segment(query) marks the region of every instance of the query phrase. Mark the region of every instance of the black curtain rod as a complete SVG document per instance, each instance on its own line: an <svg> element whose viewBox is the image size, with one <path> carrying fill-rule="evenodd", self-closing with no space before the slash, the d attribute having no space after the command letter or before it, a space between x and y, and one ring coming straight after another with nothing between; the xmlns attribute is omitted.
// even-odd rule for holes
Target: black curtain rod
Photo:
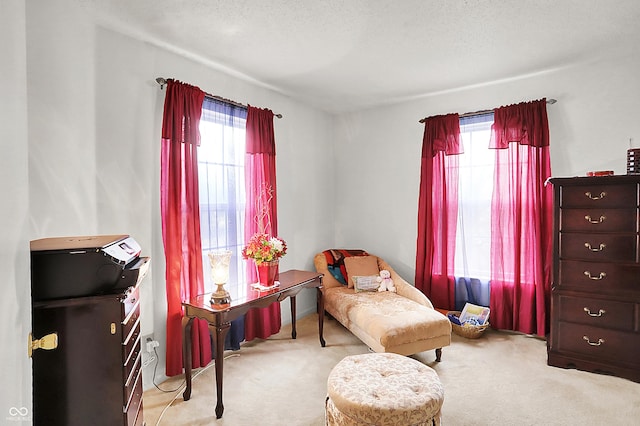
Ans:
<svg viewBox="0 0 640 426"><path fill-rule="evenodd" d="M494 112L494 110L483 110L479 111L471 112L464 113L459 115L460 118L470 117L482 115L489 114ZM548 99L546 103L551 105L556 103L558 101L555 99ZM419 120L419 123L424 123L428 117Z"/></svg>
<svg viewBox="0 0 640 426"><path fill-rule="evenodd" d="M237 106L241 108L247 109L247 105L228 99L215 95L210 94L204 91L206 97L233 105ZM161 77L156 78L156 81L160 86L162 90L167 83L167 79ZM282 114L274 114L274 116L278 118L282 118Z"/></svg>

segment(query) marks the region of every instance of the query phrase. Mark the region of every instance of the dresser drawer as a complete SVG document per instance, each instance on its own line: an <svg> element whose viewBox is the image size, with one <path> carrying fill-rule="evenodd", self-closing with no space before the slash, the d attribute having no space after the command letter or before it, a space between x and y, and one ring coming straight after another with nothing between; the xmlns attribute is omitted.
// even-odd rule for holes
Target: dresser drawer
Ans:
<svg viewBox="0 0 640 426"><path fill-rule="evenodd" d="M140 355L141 347L141 343L139 338L138 341L140 343L134 344L134 345L130 353L125 354L124 363L124 377L125 379L130 376L131 372L133 369L136 362Z"/></svg>
<svg viewBox="0 0 640 426"><path fill-rule="evenodd" d="M124 397L124 403L126 404L131 398L133 392L135 392L135 387L141 373L141 356L137 356L133 364L134 364L133 372L132 370L129 375L125 374Z"/></svg>
<svg viewBox="0 0 640 426"><path fill-rule="evenodd" d="M139 324L140 312L140 302L138 301L132 308L127 317L123 319L122 324L122 335L126 338L131 332L134 327Z"/></svg>
<svg viewBox="0 0 640 426"><path fill-rule="evenodd" d="M561 295L557 297L558 316L560 321L571 322L603 328L615 329L632 332L637 331L635 322L636 312L636 305L633 303L622 302L605 299L598 299L585 297Z"/></svg>
<svg viewBox="0 0 640 426"><path fill-rule="evenodd" d="M585 357L600 361L606 360L615 362L640 366L640 362L638 358L640 351L640 334L613 330L585 325L559 321L558 324L558 350L561 352L570 352Z"/></svg>
<svg viewBox="0 0 640 426"><path fill-rule="evenodd" d="M569 231L594 233L605 232L627 232L632 233L637 231L637 218L635 209L565 209L560 209L560 231L565 232Z"/></svg>
<svg viewBox="0 0 640 426"><path fill-rule="evenodd" d="M133 391L130 396L128 403L124 411L125 416L124 425L131 426L136 426L141 424L143 418L142 415L143 410L142 399L143 394L142 381L142 375L139 374L133 387Z"/></svg>
<svg viewBox="0 0 640 426"><path fill-rule="evenodd" d="M637 236L633 234L626 235L610 234L582 233L560 233L560 259L567 259L614 262L635 262L637 255Z"/></svg>
<svg viewBox="0 0 640 426"><path fill-rule="evenodd" d="M130 359L135 351L139 349L141 344L140 327L140 320L138 319L135 324L131 331L122 344L122 359L124 364Z"/></svg>
<svg viewBox="0 0 640 426"><path fill-rule="evenodd" d="M560 260L559 265L559 273L556 285L561 288L572 288L580 291L611 294L615 294L619 291L640 291L640 265L636 264L621 264L568 260Z"/></svg>
<svg viewBox="0 0 640 426"><path fill-rule="evenodd" d="M634 208L637 204L637 190L635 184L601 185L591 185L590 184L577 186L563 186L561 189L560 207L564 208L568 207L605 208L612 208L625 207Z"/></svg>
<svg viewBox="0 0 640 426"><path fill-rule="evenodd" d="M128 317L132 310L136 308L139 303L139 287L134 288L130 289L125 293L125 298L122 303L123 303L123 314L122 318Z"/></svg>

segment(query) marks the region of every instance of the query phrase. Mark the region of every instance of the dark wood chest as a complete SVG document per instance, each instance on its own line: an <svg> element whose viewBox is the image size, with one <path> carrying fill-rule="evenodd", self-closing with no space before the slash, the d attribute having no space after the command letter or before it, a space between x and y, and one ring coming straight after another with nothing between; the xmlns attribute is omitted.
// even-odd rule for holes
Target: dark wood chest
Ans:
<svg viewBox="0 0 640 426"><path fill-rule="evenodd" d="M33 336L38 339L55 333L57 337L57 348L48 350L40 349L33 351L33 425L76 425L135 426L143 424L140 328L140 310L139 291L137 287L109 294L95 296L32 302Z"/></svg>
<svg viewBox="0 0 640 426"><path fill-rule="evenodd" d="M640 382L640 210L640 176L622 176L551 178L554 189L554 275L552 289L550 335L548 339L548 365L609 374Z"/></svg>

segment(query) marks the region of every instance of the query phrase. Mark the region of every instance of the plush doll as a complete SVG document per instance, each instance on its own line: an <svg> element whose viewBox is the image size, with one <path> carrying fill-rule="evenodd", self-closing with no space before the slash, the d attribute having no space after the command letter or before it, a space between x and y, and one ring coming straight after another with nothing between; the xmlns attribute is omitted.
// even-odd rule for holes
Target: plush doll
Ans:
<svg viewBox="0 0 640 426"><path fill-rule="evenodd" d="M388 291L396 292L396 286L395 288L392 278L391 280L390 272L387 270L381 270L379 279L380 281L380 285L378 289L379 292Z"/></svg>

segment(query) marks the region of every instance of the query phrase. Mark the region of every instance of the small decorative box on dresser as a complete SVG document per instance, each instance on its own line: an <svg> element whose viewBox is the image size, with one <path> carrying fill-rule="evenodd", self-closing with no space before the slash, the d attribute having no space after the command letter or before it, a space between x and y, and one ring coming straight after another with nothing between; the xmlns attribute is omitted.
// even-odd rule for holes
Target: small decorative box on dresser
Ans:
<svg viewBox="0 0 640 426"><path fill-rule="evenodd" d="M609 374L640 382L640 252L639 248L640 204L640 176L622 176L551 178L554 188L554 278L552 287L550 335L548 339L548 365Z"/></svg>

